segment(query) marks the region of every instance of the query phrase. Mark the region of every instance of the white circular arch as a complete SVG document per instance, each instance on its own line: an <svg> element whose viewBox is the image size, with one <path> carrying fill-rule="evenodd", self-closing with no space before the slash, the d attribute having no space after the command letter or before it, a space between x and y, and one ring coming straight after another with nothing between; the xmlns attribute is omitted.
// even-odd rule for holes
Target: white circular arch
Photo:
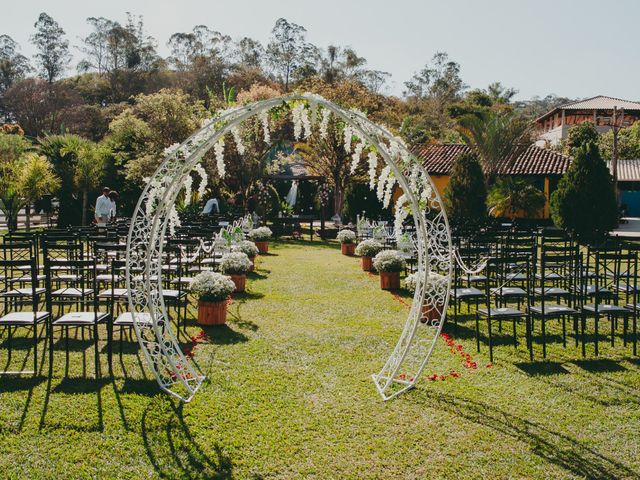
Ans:
<svg viewBox="0 0 640 480"><path fill-rule="evenodd" d="M175 216L174 205L187 176L213 146L249 118L267 113L272 109L288 105L307 115L305 128L310 127L320 108L346 123L366 149L383 159L387 167L377 178L378 188L393 191L396 181L404 193L396 203L396 212L409 212L414 217L418 258L415 293L405 326L395 347L380 372L372 375L376 387L383 399L387 400L413 387L425 368L444 323L448 303L453 256L449 225L437 191L424 167L410 152L402 140L392 135L387 129L372 122L361 112L343 108L315 94L295 93L227 110L204 126L171 152L149 180L140 197L133 216L127 242L126 287L135 330L147 363L154 373L161 389L183 401L189 401L205 379L182 353L173 331L162 294L162 259L166 233ZM430 272L439 272L442 276L430 276ZM312 113L310 122L307 113Z"/></svg>

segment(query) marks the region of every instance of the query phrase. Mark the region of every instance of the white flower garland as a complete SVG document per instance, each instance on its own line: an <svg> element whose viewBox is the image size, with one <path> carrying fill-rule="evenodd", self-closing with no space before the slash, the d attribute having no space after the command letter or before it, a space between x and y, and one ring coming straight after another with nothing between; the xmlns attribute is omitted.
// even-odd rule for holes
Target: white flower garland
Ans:
<svg viewBox="0 0 640 480"><path fill-rule="evenodd" d="M328 126L331 114L331 111L326 108L323 108L322 112L322 116L319 128L320 135L323 140L326 140L328 133Z"/></svg>
<svg viewBox="0 0 640 480"><path fill-rule="evenodd" d="M200 181L197 192L200 199L203 199L206 192L206 188L208 183L208 176L204 168L201 163L195 165L194 169L200 177Z"/></svg>
<svg viewBox="0 0 640 480"><path fill-rule="evenodd" d="M244 154L246 150L242 140L241 134L240 130L238 126L231 128L231 132L233 136L238 154L243 155L245 155Z"/></svg>
<svg viewBox="0 0 640 480"><path fill-rule="evenodd" d="M179 215L174 204L171 208L168 215L169 225L169 232L171 236L174 236L177 228L181 226L181 223Z"/></svg>
<svg viewBox="0 0 640 480"><path fill-rule="evenodd" d="M369 178L369 188L373 191L375 188L376 178L377 166L378 162L377 155L373 150L368 153Z"/></svg>
<svg viewBox="0 0 640 480"><path fill-rule="evenodd" d="M308 110L304 108L304 105L301 110L301 119L304 129L304 136L303 134L304 139L308 139L311 135L312 131L312 127L310 119Z"/></svg>
<svg viewBox="0 0 640 480"><path fill-rule="evenodd" d="M407 202L407 198L405 194L402 194L397 200L395 206L394 229L394 234L397 239L402 234L404 221L407 217L409 213L409 209L404 206Z"/></svg>
<svg viewBox="0 0 640 480"><path fill-rule="evenodd" d="M345 125L343 132L344 136L344 147L345 151L347 154L351 153L352 149L351 145L352 143L353 132L350 125Z"/></svg>
<svg viewBox="0 0 640 480"><path fill-rule="evenodd" d="M292 119L294 126L294 137L296 141L300 140L302 135L303 125L302 112L305 106L301 103L296 103L292 109Z"/></svg>
<svg viewBox="0 0 640 480"><path fill-rule="evenodd" d="M184 180L184 205L187 206L191 203L192 190L193 178L190 173L188 174L187 174Z"/></svg>
<svg viewBox="0 0 640 480"><path fill-rule="evenodd" d="M383 200L385 183L391 172L391 168L387 164L382 170L380 175L378 179L377 192L377 198L381 201Z"/></svg>
<svg viewBox="0 0 640 480"><path fill-rule="evenodd" d="M267 111L262 111L259 117L262 124L263 131L264 137L264 141L268 146L271 142L269 122L269 115Z"/></svg>
<svg viewBox="0 0 640 480"><path fill-rule="evenodd" d="M390 175L387 181L383 199L383 206L384 208L388 208L390 204L392 197L394 187L396 183L396 180L394 176Z"/></svg>
<svg viewBox="0 0 640 480"><path fill-rule="evenodd" d="M219 176L222 178L224 178L226 174L226 170L224 160L224 139L220 138L214 146L214 151L216 160L216 164Z"/></svg>
<svg viewBox="0 0 640 480"><path fill-rule="evenodd" d="M180 146L180 144L179 143L175 143L165 148L163 152L167 157L177 151Z"/></svg>
<svg viewBox="0 0 640 480"><path fill-rule="evenodd" d="M362 152L365 146L365 142L360 141L356 145L354 149L354 152L352 156L352 160L350 173L353 175L355 173L361 157Z"/></svg>

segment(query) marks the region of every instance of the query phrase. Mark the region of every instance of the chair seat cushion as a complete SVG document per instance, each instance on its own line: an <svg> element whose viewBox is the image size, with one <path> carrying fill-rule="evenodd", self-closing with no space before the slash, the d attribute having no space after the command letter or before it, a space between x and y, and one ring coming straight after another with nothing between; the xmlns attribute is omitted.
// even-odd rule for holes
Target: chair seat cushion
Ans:
<svg viewBox="0 0 640 480"><path fill-rule="evenodd" d="M54 280L59 280L71 282L76 281L80 281L78 280L82 279L82 275L74 274L59 274L54 276Z"/></svg>
<svg viewBox="0 0 640 480"><path fill-rule="evenodd" d="M80 288L70 287L68 288L62 288L54 291L51 295L55 297L84 297L92 294L94 289L86 288Z"/></svg>
<svg viewBox="0 0 640 480"><path fill-rule="evenodd" d="M483 282L487 280L487 277L484 275L470 275L468 278L468 282L473 283L478 283Z"/></svg>
<svg viewBox="0 0 640 480"><path fill-rule="evenodd" d="M634 293L640 291L640 285L639 285L635 287L631 285L624 283L620 283L620 284L615 286L614 289L619 292L630 293Z"/></svg>
<svg viewBox="0 0 640 480"><path fill-rule="evenodd" d="M568 290L558 287L544 287L544 295L548 297L560 296L564 296L569 295L570 292ZM542 295L542 288L536 287L534 291L536 295Z"/></svg>
<svg viewBox="0 0 640 480"><path fill-rule="evenodd" d="M18 289L13 289L6 292L0 294L0 296L7 297L28 297L32 296L33 290L32 288L16 288ZM42 288L36 288L35 291L36 295L40 295L45 293L46 289L41 287Z"/></svg>
<svg viewBox="0 0 640 480"><path fill-rule="evenodd" d="M595 295L596 293L601 296L608 296L612 295L612 291L605 287L595 285L591 284L586 286L586 295L591 296ZM585 286L583 285L578 287L581 291L585 291Z"/></svg>
<svg viewBox="0 0 640 480"><path fill-rule="evenodd" d="M124 312L118 316L114 322L114 326L133 326L133 316L131 312ZM152 323L151 319L151 315L147 312L141 312L136 314L136 319L138 324L151 325Z"/></svg>
<svg viewBox="0 0 640 480"><path fill-rule="evenodd" d="M20 312L12 312L0 317L0 325L32 325L34 322L39 323L45 320L49 316L49 312L35 312L34 316L34 312L22 311Z"/></svg>
<svg viewBox="0 0 640 480"><path fill-rule="evenodd" d="M18 277L12 278L9 279L10 282L31 282L32 280L32 276L30 275L23 275ZM46 275L42 274L38 274L37 273L36 278L38 281L42 281L46 279Z"/></svg>
<svg viewBox="0 0 640 480"><path fill-rule="evenodd" d="M563 276L557 273L553 272L546 272L544 276L544 280L560 280L564 278ZM536 274L535 276L538 280L543 278L541 274Z"/></svg>
<svg viewBox="0 0 640 480"><path fill-rule="evenodd" d="M95 323L99 323L108 317L108 314L103 312L71 312L66 314L54 321L53 320L53 325L76 325L80 326L85 325L91 325Z"/></svg>
<svg viewBox="0 0 640 480"><path fill-rule="evenodd" d="M458 299L477 299L482 298L485 296L483 292L476 288L472 287L466 288L457 288L453 290L452 295L453 293L453 298Z"/></svg>
<svg viewBox="0 0 640 480"><path fill-rule="evenodd" d="M111 282L113 277L113 280L117 282L121 280L122 277L119 275L104 274L100 274L96 276L96 280L100 282Z"/></svg>
<svg viewBox="0 0 640 480"><path fill-rule="evenodd" d="M492 289L492 293L497 295L501 297L526 297L527 293L524 289L517 287L501 287Z"/></svg>
<svg viewBox="0 0 640 480"><path fill-rule="evenodd" d="M127 296L128 289L124 288L116 288L114 289L106 289L99 292L98 297L99 298L103 299L107 298L111 298L112 294L112 290L113 292L113 296L116 298L122 298Z"/></svg>
<svg viewBox="0 0 640 480"><path fill-rule="evenodd" d="M526 313L516 309L508 307L501 307L499 308L491 308L491 317L496 318L516 318L526 316ZM477 310L481 315L486 316L489 314L487 308L481 308Z"/></svg>
<svg viewBox="0 0 640 480"><path fill-rule="evenodd" d="M511 281L522 281L526 280L527 276L523 273L506 273L508 274L502 275L502 279L504 280Z"/></svg>
<svg viewBox="0 0 640 480"><path fill-rule="evenodd" d="M173 285L180 284L178 283L185 285L190 285L195 279L195 277L180 277L178 278L172 279L170 283Z"/></svg>
<svg viewBox="0 0 640 480"><path fill-rule="evenodd" d="M544 308L544 316L549 316L570 315L578 313L576 310L568 306L551 303L545 303ZM542 305L536 305L530 307L531 312L539 315L543 315L542 310Z"/></svg>
<svg viewBox="0 0 640 480"><path fill-rule="evenodd" d="M186 292L177 290L169 289L164 289L162 290L163 298L168 299L177 299L182 298L186 296Z"/></svg>
<svg viewBox="0 0 640 480"><path fill-rule="evenodd" d="M630 314L631 311L621 306L610 304L598 304L598 313L607 314L611 313ZM584 311L595 313L596 309L596 304L586 304L582 307Z"/></svg>

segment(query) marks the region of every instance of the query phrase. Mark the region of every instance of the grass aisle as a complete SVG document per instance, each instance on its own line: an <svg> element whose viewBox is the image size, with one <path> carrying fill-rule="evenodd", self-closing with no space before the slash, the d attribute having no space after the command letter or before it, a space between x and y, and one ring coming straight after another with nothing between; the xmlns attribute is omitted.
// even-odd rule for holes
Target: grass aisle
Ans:
<svg viewBox="0 0 640 480"><path fill-rule="evenodd" d="M206 330L210 341L198 345L194 358L209 378L192 403L182 406L158 393L154 382L142 369L138 349L129 343L121 360L116 353L114 367L115 380L82 378L83 371L92 372L91 344L78 338L72 342L68 378L63 379L66 366L63 343L57 348L54 379L0 379L0 478L10 478L478 478L640 478L640 361L629 357L630 349L603 349L606 359L583 362L571 343L565 350L555 337L548 354L554 362L529 362L523 345L516 351L508 345L510 326L504 329L493 368L487 368L487 347L477 356L471 333L472 323L462 325L456 337L476 359L479 367L472 371L440 341L420 387L393 401L382 403L369 376L380 368L393 347L406 318L405 306L378 288L377 280L362 272L356 259L341 256L337 248L317 244L274 244L271 256L261 257L247 294L232 303L227 327ZM458 370L462 377L430 382L426 375ZM184 343L201 329L192 325ZM22 358L28 351L26 346L13 355ZM6 362L6 349L0 349L0 362Z"/></svg>

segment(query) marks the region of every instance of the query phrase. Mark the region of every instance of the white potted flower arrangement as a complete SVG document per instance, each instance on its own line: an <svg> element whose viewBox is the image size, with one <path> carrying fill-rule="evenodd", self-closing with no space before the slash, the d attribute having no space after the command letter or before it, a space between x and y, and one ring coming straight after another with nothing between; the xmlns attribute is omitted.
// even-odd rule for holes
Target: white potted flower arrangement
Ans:
<svg viewBox="0 0 640 480"><path fill-rule="evenodd" d="M250 271L253 271L255 267L255 258L258 254L259 250L254 242L247 240L245 240L232 247L232 251L237 252L241 252L247 255L251 263Z"/></svg>
<svg viewBox="0 0 640 480"><path fill-rule="evenodd" d="M261 227L253 229L249 233L249 237L255 244L261 254L267 253L269 245L269 240L272 236L272 232L270 228L266 227Z"/></svg>
<svg viewBox="0 0 640 480"><path fill-rule="evenodd" d="M341 245L341 251L343 255L353 256L355 251L355 244L356 236L354 232L348 229L344 229L339 231L336 238L340 241Z"/></svg>
<svg viewBox="0 0 640 480"><path fill-rule="evenodd" d="M374 239L368 239L359 243L355 249L355 253L361 257L361 263L363 271L369 271L373 270L372 259L380 252L385 248L381 243Z"/></svg>
<svg viewBox="0 0 640 480"><path fill-rule="evenodd" d="M424 323L428 320L437 320L441 318L444 308L444 304L440 301L435 303L430 300L429 292L433 292L438 290L442 287L444 283L448 281L448 277L434 272L430 272L427 277L425 288L427 293L422 310L421 322ZM405 278L404 283L404 287L411 292L415 292L417 281L417 273L412 273Z"/></svg>
<svg viewBox="0 0 640 480"><path fill-rule="evenodd" d="M380 274L380 283L381 289L388 290L396 290L400 288L400 272L406 268L406 262L401 253L396 250L383 250L376 255L373 260L373 266Z"/></svg>
<svg viewBox="0 0 640 480"><path fill-rule="evenodd" d="M231 252L223 255L220 262L220 268L223 273L230 276L231 279L235 285L235 291L240 292L244 292L246 284L246 274L250 271L251 265L249 258L245 253L239 252Z"/></svg>
<svg viewBox="0 0 640 480"><path fill-rule="evenodd" d="M226 321L228 299L230 295L235 289L235 284L229 277L215 272L206 271L196 275L191 283L190 290L198 299L198 323L202 325L223 325Z"/></svg>

